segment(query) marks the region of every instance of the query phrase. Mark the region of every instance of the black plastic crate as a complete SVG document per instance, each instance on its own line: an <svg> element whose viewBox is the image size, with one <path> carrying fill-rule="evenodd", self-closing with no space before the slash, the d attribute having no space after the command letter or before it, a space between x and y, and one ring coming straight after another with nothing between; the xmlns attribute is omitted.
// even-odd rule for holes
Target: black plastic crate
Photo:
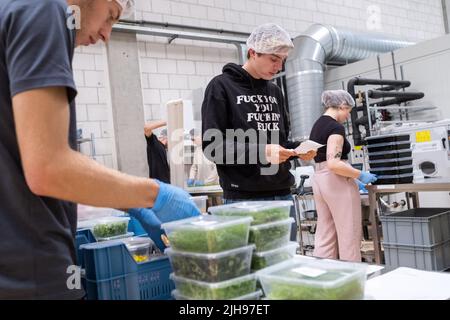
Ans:
<svg viewBox="0 0 450 320"><path fill-rule="evenodd" d="M405 175L393 175L389 176L389 175L382 176L378 176L378 180L374 183L372 184L377 185L398 184L405 184L412 183L414 178L414 174L407 174Z"/></svg>
<svg viewBox="0 0 450 320"><path fill-rule="evenodd" d="M408 141L410 140L410 136L408 135L397 135L395 136L381 136L367 137L366 140L369 145L385 143L399 142Z"/></svg>
<svg viewBox="0 0 450 320"><path fill-rule="evenodd" d="M400 175L409 174L413 173L413 166L402 166L400 167L390 167L382 168L384 167L378 168L374 168L370 170L370 172L377 175L377 176L392 175Z"/></svg>
<svg viewBox="0 0 450 320"><path fill-rule="evenodd" d="M372 152L374 153L369 152L369 160L384 160L395 159L399 158L412 157L412 150L410 149L406 149L404 150L385 151L379 152Z"/></svg>
<svg viewBox="0 0 450 320"><path fill-rule="evenodd" d="M413 164L413 160L410 156L406 158L402 158L392 159L381 160L369 161L369 165L371 169L378 168L399 167L408 166L412 166Z"/></svg>
<svg viewBox="0 0 450 320"><path fill-rule="evenodd" d="M410 141L406 141L408 142L398 142L386 143L370 145L367 146L369 153L376 152L380 152L391 151L409 149L411 148L411 144Z"/></svg>

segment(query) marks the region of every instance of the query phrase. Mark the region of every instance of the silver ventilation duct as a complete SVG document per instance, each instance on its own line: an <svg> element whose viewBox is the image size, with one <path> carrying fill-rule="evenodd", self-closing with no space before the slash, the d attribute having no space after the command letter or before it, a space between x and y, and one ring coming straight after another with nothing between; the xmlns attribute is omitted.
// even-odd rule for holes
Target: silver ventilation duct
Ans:
<svg viewBox="0 0 450 320"><path fill-rule="evenodd" d="M330 26L314 24L304 33L294 39L295 49L290 55L286 63L286 75L287 91L291 121L292 138L299 140L307 138L314 123L320 116L322 112L320 97L324 87L324 65L328 61L347 63L365 59L377 53L388 52L415 44L410 42L391 39L383 35L339 30Z"/></svg>

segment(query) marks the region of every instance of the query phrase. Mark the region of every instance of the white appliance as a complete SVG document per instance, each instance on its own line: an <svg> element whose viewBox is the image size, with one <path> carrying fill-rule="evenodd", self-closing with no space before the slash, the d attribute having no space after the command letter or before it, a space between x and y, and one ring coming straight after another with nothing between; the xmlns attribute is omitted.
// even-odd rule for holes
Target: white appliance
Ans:
<svg viewBox="0 0 450 320"><path fill-rule="evenodd" d="M391 133L401 134L407 132L410 136L415 178L432 177L450 177L450 119L432 123L417 123L413 124L409 123L398 126L391 126L386 128L382 134Z"/></svg>

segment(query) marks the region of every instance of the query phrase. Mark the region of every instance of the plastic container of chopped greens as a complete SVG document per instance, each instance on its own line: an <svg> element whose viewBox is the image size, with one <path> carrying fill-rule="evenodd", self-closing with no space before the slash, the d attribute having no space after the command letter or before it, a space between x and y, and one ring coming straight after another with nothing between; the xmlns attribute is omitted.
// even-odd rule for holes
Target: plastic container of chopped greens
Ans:
<svg viewBox="0 0 450 320"><path fill-rule="evenodd" d="M212 283L204 282L199 281L176 276L172 273L169 278L174 281L176 289L177 289L180 295L187 297L190 299L207 300L217 300L232 299L252 293L256 291L256 274L251 274L225 281Z"/></svg>
<svg viewBox="0 0 450 320"><path fill-rule="evenodd" d="M241 202L225 205L211 207L207 210L213 215L222 216L250 216L253 218L252 225L258 225L289 218L290 209L293 203L292 201L250 201L248 202Z"/></svg>
<svg viewBox="0 0 450 320"><path fill-rule="evenodd" d="M255 252L252 257L251 270L256 271L290 259L294 257L296 253L296 250L298 246L298 242L289 242L288 244L279 248L267 251L259 252Z"/></svg>
<svg viewBox="0 0 450 320"><path fill-rule="evenodd" d="M139 263L148 261L150 259L150 255L155 247L154 242L150 238L146 237L133 237L127 238L122 240L125 245L135 261Z"/></svg>
<svg viewBox="0 0 450 320"><path fill-rule="evenodd" d="M206 213L207 211L207 204L208 196L194 196L189 199L193 200L197 207L200 211L202 213Z"/></svg>
<svg viewBox="0 0 450 320"><path fill-rule="evenodd" d="M112 217L106 217L94 220L90 228L91 228L93 234L98 241L105 240L111 240L115 237L127 234L128 225L130 218L128 217L116 217L110 216Z"/></svg>
<svg viewBox="0 0 450 320"><path fill-rule="evenodd" d="M249 243L252 243L256 245L256 252L266 251L279 248L285 245L289 242L291 230L291 225L294 221L293 217L287 219L250 227Z"/></svg>
<svg viewBox="0 0 450 320"><path fill-rule="evenodd" d="M263 293L261 290L256 290L258 291L248 294L235 298L229 299L232 300L260 300L261 297ZM192 300L192 298L187 297L180 294L178 290L173 290L171 294L176 300Z"/></svg>
<svg viewBox="0 0 450 320"><path fill-rule="evenodd" d="M363 299L367 266L363 264L328 260L310 259L298 258L294 258L259 271L256 273L267 298L273 300L346 300Z"/></svg>
<svg viewBox="0 0 450 320"><path fill-rule="evenodd" d="M127 238L132 237L135 235L133 232L127 232L127 233L115 236L109 237L96 237L96 240L99 242L115 240L123 239Z"/></svg>
<svg viewBox="0 0 450 320"><path fill-rule="evenodd" d="M195 217L162 224L162 227L165 231L171 246L174 250L187 252L206 253L215 253L246 246L248 243L249 230L252 217L226 217L205 215Z"/></svg>
<svg viewBox="0 0 450 320"><path fill-rule="evenodd" d="M208 282L219 282L245 275L250 273L251 260L253 251L255 246L252 245L221 252L209 254L180 252L169 248L164 251L169 257L175 275L185 277L190 279Z"/></svg>

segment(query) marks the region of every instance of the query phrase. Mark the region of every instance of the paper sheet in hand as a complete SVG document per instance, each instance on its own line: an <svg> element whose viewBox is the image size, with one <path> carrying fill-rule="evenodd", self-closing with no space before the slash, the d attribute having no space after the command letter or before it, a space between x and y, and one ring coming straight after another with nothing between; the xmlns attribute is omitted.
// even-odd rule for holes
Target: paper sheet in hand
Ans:
<svg viewBox="0 0 450 320"><path fill-rule="evenodd" d="M294 151L298 154L305 154L312 150L317 151L317 149L318 149L324 146L324 145L317 143L311 140L309 140L302 142Z"/></svg>

